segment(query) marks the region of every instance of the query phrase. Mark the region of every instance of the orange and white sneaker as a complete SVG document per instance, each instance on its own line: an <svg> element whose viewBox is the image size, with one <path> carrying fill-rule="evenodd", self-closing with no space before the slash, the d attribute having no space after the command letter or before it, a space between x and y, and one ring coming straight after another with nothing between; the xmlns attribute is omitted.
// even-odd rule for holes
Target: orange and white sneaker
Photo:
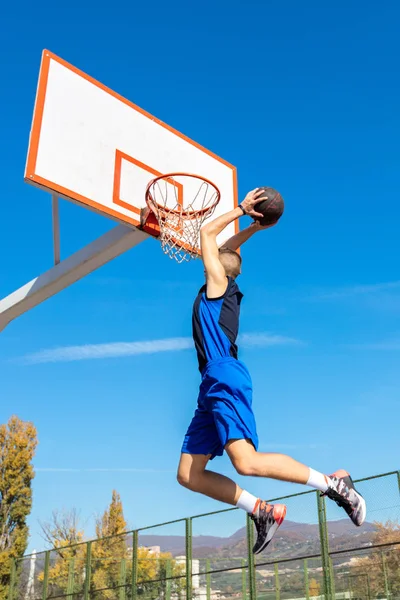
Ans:
<svg viewBox="0 0 400 600"><path fill-rule="evenodd" d="M271 505L264 501L258 501L251 517L255 525L257 532L257 539L253 549L253 553L257 554L263 551L268 546L277 530L282 523L286 515L286 506L281 504Z"/></svg>
<svg viewBox="0 0 400 600"><path fill-rule="evenodd" d="M327 496L338 504L338 506L342 507L356 526L361 526L365 520L366 516L366 503L363 497L357 491L354 486L351 476L344 470L339 470L329 476L331 481L327 491L322 494L323 496Z"/></svg>

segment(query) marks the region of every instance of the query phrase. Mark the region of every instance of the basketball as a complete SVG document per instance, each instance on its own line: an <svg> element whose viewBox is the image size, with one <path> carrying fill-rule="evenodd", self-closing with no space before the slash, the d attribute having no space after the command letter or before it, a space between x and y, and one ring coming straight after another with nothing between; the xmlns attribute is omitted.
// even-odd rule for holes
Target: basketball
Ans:
<svg viewBox="0 0 400 600"><path fill-rule="evenodd" d="M259 190L263 190L264 193L260 196L261 201L254 206L254 210L263 214L264 218L257 218L257 221L263 226L275 224L283 214L284 210L284 201L280 193L272 187L260 187Z"/></svg>

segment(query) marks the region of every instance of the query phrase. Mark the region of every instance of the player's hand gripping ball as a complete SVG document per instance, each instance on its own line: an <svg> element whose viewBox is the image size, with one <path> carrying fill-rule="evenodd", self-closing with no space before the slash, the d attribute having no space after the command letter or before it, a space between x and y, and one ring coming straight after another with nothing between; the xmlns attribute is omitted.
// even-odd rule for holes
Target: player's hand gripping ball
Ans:
<svg viewBox="0 0 400 600"><path fill-rule="evenodd" d="M255 216L255 218L259 223L262 226L274 225L281 217L284 211L284 201L280 193L272 187L262 187L257 189L264 192L259 196L260 202L254 206L254 210L264 216L260 218Z"/></svg>

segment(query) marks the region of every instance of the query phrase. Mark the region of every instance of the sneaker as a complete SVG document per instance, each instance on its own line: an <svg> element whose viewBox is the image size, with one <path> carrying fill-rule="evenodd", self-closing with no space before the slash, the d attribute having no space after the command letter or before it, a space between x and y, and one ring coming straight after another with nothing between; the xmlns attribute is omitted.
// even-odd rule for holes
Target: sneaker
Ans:
<svg viewBox="0 0 400 600"><path fill-rule="evenodd" d="M286 506L281 504L271 505L264 501L259 501L251 517L255 525L257 532L257 540L253 549L253 553L257 554L263 551L269 544L277 530L282 523L286 515Z"/></svg>
<svg viewBox="0 0 400 600"><path fill-rule="evenodd" d="M328 497L336 502L338 506L342 507L356 526L361 526L366 518L366 503L364 499L356 490L350 475L345 470L339 470L329 476L331 481L328 490L324 493L321 494Z"/></svg>

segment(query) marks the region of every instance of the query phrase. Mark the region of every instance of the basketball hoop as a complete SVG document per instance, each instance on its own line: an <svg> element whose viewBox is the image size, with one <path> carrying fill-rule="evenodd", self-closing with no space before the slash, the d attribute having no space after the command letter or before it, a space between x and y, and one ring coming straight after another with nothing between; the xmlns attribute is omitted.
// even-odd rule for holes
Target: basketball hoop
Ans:
<svg viewBox="0 0 400 600"><path fill-rule="evenodd" d="M154 178L148 185L146 191L146 204L157 220L160 232L159 238L164 253L179 263L199 257L199 234L204 221L212 215L221 197L220 191L215 184L203 177L196 175L184 173L171 173Z"/></svg>

